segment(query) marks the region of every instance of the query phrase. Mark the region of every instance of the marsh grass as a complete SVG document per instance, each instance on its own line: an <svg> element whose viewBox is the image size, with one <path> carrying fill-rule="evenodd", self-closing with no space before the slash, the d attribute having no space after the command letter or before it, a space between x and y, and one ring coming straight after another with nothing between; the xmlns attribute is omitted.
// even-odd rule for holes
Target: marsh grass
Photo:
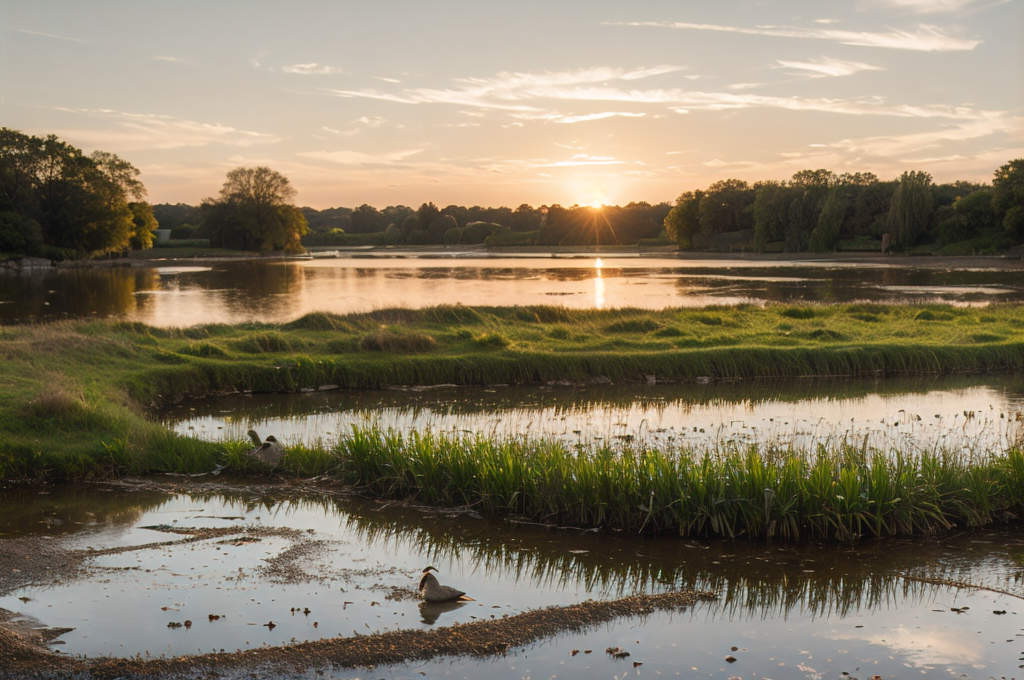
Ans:
<svg viewBox="0 0 1024 680"><path fill-rule="evenodd" d="M192 397L240 391L289 392L329 385L350 389L436 384L481 385L603 380L643 382L651 374L659 380L774 378L805 376L886 376L899 374L1024 371L1024 305L992 305L982 310L941 305L857 305L745 306L656 310L576 310L559 307L469 307L447 305L423 309L386 309L343 316L318 311L286 324L214 324L169 330L116 320L70 321L0 328L0 478L76 479L158 471L199 473L234 454L219 446L172 434L150 417L161 408ZM637 507L647 507L639 526L662 530L668 510L644 497L597 508L585 521L633 527ZM295 474L321 470L326 463L316 448L296 455ZM518 513L526 488L503 495L489 489L471 502L501 497L500 505ZM505 451L504 469L521 467L506 443L480 441L477 449ZM572 467L553 463L549 487L574 489L579 479L556 477ZM574 514L552 500L551 516L571 518ZM720 519L705 519L725 534L736 528ZM390 476L388 486L401 487L403 477ZM668 462L651 459L655 472ZM550 450L549 454L560 461L567 453ZM445 442L444 450L463 447ZM600 477L610 491L614 482ZM579 475L597 474L587 467Z"/></svg>
<svg viewBox="0 0 1024 680"><path fill-rule="evenodd" d="M336 444L334 473L374 494L442 505L469 505L484 513L518 515L544 522L645 533L703 537L855 540L862 537L926 534L958 527L974 527L1016 519L1024 508L1024 452L1018 447L979 458L950 452L884 453L847 445L807 452L753 447L700 452L600 447L575 447L550 441L494 440L417 433L404 437L393 432L356 428Z"/></svg>

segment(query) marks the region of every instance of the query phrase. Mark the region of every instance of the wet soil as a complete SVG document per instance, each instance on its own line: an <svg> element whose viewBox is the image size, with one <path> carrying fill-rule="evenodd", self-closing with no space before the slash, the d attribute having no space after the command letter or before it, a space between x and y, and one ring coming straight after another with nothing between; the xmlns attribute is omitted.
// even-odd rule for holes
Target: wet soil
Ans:
<svg viewBox="0 0 1024 680"><path fill-rule="evenodd" d="M61 629L48 629L42 632L11 624L10 612L0 611L0 677L38 676L96 678L158 678L207 677L228 671L246 670L268 675L282 672L293 673L313 668L336 667L369 667L430 659L441 656L482 658L504 654L511 649L563 633L583 631L618 618L644 616L659 611L677 611L717 597L711 593L685 591L628 597L606 602L590 601L574 605L541 609L490 621L480 621L431 630L404 630L364 636L345 637L239 652L176 657L169 659L73 659L56 655L46 649L45 644L61 633Z"/></svg>

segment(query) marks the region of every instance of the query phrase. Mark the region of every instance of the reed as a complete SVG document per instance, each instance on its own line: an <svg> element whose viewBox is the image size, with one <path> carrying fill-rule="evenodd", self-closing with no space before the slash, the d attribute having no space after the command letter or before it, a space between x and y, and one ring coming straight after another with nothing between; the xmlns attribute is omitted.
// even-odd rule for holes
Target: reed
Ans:
<svg viewBox="0 0 1024 680"><path fill-rule="evenodd" d="M395 433L356 428L337 443L332 474L375 495L443 505L467 505L489 514L513 514L539 521L628 532L703 537L855 540L862 537L921 535L958 527L977 527L1016 519L1024 508L1024 452L1016 447L976 459L952 452L884 453L846 445L809 452L753 448L695 452L687 450L665 451L640 448L570 447L557 442L512 440L505 441L415 433L405 438Z"/></svg>

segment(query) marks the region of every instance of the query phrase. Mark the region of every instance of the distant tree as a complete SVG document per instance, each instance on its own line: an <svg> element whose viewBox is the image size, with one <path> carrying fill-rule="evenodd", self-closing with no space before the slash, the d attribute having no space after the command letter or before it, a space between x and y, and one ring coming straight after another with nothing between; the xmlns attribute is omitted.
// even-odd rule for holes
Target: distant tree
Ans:
<svg viewBox="0 0 1024 680"><path fill-rule="evenodd" d="M428 202L421 205L416 214L419 222L419 226L421 230L427 230L432 222L440 216L441 212L432 202Z"/></svg>
<svg viewBox="0 0 1024 680"><path fill-rule="evenodd" d="M753 228L752 214L747 210L755 200L755 192L744 180L728 179L712 183L704 193L699 206L701 233L708 235L718 234Z"/></svg>
<svg viewBox="0 0 1024 680"><path fill-rule="evenodd" d="M815 252L827 252L834 251L838 244L841 232L850 204L845 186L841 184L834 184L829 190L818 217L817 224L810 236L809 249Z"/></svg>
<svg viewBox="0 0 1024 680"><path fill-rule="evenodd" d="M993 181L993 206L1001 220L1005 231L1018 242L1024 241L1024 159L1015 159L1002 166L996 171Z"/></svg>
<svg viewBox="0 0 1024 680"><path fill-rule="evenodd" d="M259 166L251 168L241 167L229 171L218 199L205 199L202 206L202 230L210 239L212 244L221 247L268 252L275 250L302 251L300 237L308 232L307 222L301 211L291 203L296 193L285 176L267 167Z"/></svg>
<svg viewBox="0 0 1024 680"><path fill-rule="evenodd" d="M931 191L931 174L919 171L909 171L902 174L891 202L887 220L893 249L903 250L911 246L919 235L927 228L933 205L933 199Z"/></svg>
<svg viewBox="0 0 1024 680"><path fill-rule="evenodd" d="M383 231L386 227L388 223L382 213L372 206L364 204L353 210L351 217L351 233L373 233Z"/></svg>
<svg viewBox="0 0 1024 680"><path fill-rule="evenodd" d="M384 241L386 245L395 245L399 243L401 235L401 229L394 223L390 223L384 232Z"/></svg>
<svg viewBox="0 0 1024 680"><path fill-rule="evenodd" d="M135 250L152 248L154 229L159 228L159 224L154 215L151 204L139 201L129 203L128 206L132 213L134 227L130 241L130 247Z"/></svg>
<svg viewBox="0 0 1024 680"><path fill-rule="evenodd" d="M783 182L773 181L768 181L755 184L755 200L753 204L754 233L754 250L764 253L767 243L783 239L788 221L788 214L789 204L792 199L790 191Z"/></svg>
<svg viewBox="0 0 1024 680"><path fill-rule="evenodd" d="M669 238L677 242L679 248L685 250L693 247L693 237L700 231L700 204L704 195L704 191L698 190L685 193L679 196L675 205L664 219L664 227Z"/></svg>
<svg viewBox="0 0 1024 680"><path fill-rule="evenodd" d="M838 182L839 178L832 171L825 169L818 169L816 170L803 170L799 171L793 175L790 181L791 186L803 188L810 188L827 189Z"/></svg>

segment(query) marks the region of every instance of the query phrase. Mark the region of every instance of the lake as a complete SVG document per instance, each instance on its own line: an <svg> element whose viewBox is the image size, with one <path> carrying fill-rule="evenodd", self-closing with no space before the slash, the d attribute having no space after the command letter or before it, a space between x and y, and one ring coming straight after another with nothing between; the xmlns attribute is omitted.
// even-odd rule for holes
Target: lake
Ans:
<svg viewBox="0 0 1024 680"><path fill-rule="evenodd" d="M982 304L993 301L1024 302L1024 269L1019 261L984 259L954 266L929 259L858 262L823 259L788 262L735 259L688 259L678 257L608 254L489 256L479 253L445 255L407 252L299 261L157 261L148 266L125 268L53 268L0 273L0 324L48 319L119 317L164 327L249 321L285 322L312 311L363 312L386 307L419 307L446 304L495 306L518 305L559 305L576 308L656 308L779 301L795 302L898 301Z"/></svg>

